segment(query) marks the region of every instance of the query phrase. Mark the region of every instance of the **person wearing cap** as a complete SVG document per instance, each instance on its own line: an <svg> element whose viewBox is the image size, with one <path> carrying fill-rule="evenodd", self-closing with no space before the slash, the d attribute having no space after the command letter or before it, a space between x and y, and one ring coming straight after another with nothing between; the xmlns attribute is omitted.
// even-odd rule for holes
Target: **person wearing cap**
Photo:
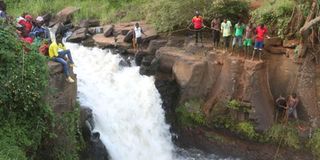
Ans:
<svg viewBox="0 0 320 160"><path fill-rule="evenodd" d="M66 80L71 83L75 82L74 81L71 77L70 75L69 68L67 61L66 62L65 58L67 55L69 62L70 60L70 66L73 67L74 67L74 63L72 58L70 50L67 50L62 41L62 37L60 36L58 36L56 42L55 41L51 43L51 44L49 47L49 57L54 61L59 63L63 65L63 71L66 77Z"/></svg>
<svg viewBox="0 0 320 160"><path fill-rule="evenodd" d="M31 31L30 36L32 36L36 38L40 38L41 37L41 39L49 39L49 33L48 29L44 28L43 25L43 18L40 16L39 15L36 19L36 20L34 24L34 26ZM42 36L40 36L41 34Z"/></svg>
<svg viewBox="0 0 320 160"><path fill-rule="evenodd" d="M32 17L31 15L27 15L24 17L25 19L18 20L20 21L18 23L23 26L26 34L29 34L31 31L33 27L32 22Z"/></svg>
<svg viewBox="0 0 320 160"><path fill-rule="evenodd" d="M196 37L196 41L194 42L198 43L198 39L200 38L202 44L202 28L204 27L203 20L202 16L200 16L200 12L198 11L196 11L195 15L192 19L192 23L190 25L194 24L193 25L193 26L195 30Z"/></svg>

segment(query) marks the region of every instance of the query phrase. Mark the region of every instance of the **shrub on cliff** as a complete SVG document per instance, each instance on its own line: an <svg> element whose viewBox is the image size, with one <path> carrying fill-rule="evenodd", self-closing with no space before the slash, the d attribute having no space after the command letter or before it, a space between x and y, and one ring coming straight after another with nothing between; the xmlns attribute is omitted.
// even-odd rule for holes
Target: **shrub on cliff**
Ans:
<svg viewBox="0 0 320 160"><path fill-rule="evenodd" d="M179 108L176 108L177 117L179 122L180 123L184 126L195 126L199 125L200 126L205 125L206 121L205 122L205 117L201 110L202 104L203 106L203 101L199 99L192 99L177 107Z"/></svg>
<svg viewBox="0 0 320 160"><path fill-rule="evenodd" d="M25 153L26 157L30 158L34 156L38 146L44 136L48 136L48 131L51 125L52 112L50 107L45 102L44 97L48 82L47 59L39 54L29 46L21 42L10 27L5 28L0 28L0 107L0 142L4 142L17 151L17 156L22 157L21 151ZM0 157L6 156L9 152L0 152ZM5 145L1 144L0 148L5 150ZM27 53L25 52L26 48L32 49Z"/></svg>
<svg viewBox="0 0 320 160"><path fill-rule="evenodd" d="M308 143L308 146L311 150L314 155L318 158L320 158L320 129L317 129L312 136Z"/></svg>
<svg viewBox="0 0 320 160"><path fill-rule="evenodd" d="M280 1L275 1L272 3L267 1L259 8L252 12L252 20L258 24L263 23L270 27L270 30L274 32L275 34L279 35L283 35L284 32L289 22L295 4L294 0L282 0Z"/></svg>

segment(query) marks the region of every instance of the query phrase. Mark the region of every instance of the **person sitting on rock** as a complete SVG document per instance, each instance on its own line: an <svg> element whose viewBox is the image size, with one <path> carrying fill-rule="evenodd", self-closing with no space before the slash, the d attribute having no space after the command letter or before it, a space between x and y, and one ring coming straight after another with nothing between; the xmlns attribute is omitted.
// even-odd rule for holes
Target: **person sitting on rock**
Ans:
<svg viewBox="0 0 320 160"><path fill-rule="evenodd" d="M256 29L255 34L256 32L256 37L255 42L254 49L252 57L252 61L253 60L256 52L258 52L259 56L259 60L261 60L263 45L264 47L264 39L265 37L269 39L270 38L267 34L268 31L266 26L264 24L260 24Z"/></svg>
<svg viewBox="0 0 320 160"><path fill-rule="evenodd" d="M25 15L25 19L20 19L18 23L24 27L25 33L29 35L33 27L32 21L33 19L31 15Z"/></svg>
<svg viewBox="0 0 320 160"><path fill-rule="evenodd" d="M73 67L74 67L74 63L72 58L70 50L67 50L63 43L62 42L62 37L58 36L56 42L55 41L51 43L51 44L49 47L49 57L52 58L53 61L60 63L63 65L63 71L66 77L67 77L66 80L71 83L72 83L75 81L71 78L70 74L68 64L66 60L65 59L67 55L69 62L70 60L70 66Z"/></svg>
<svg viewBox="0 0 320 160"><path fill-rule="evenodd" d="M134 33L133 37L134 35L134 40L135 40L138 50L138 52L143 50L142 47L142 34L146 36L146 35L143 30L140 26L139 23L136 23L134 28L134 32L132 33Z"/></svg>
<svg viewBox="0 0 320 160"><path fill-rule="evenodd" d="M288 97L287 104L287 108L286 106L287 112L287 117L288 119L291 114L292 114L295 119L298 119L297 111L297 107L299 103L299 100L296 94L297 93L294 93Z"/></svg>

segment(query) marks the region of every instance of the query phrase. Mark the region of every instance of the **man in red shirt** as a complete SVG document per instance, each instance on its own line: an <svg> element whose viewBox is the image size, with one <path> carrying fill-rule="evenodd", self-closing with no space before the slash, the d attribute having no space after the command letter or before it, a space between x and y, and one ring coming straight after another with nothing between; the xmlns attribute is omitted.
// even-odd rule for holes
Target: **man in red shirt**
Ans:
<svg viewBox="0 0 320 160"><path fill-rule="evenodd" d="M193 17L192 22L193 25L195 30L196 38L196 43L198 43L198 40L199 36L202 44L202 33L201 31L204 26L203 23L203 19L201 15L200 17L200 13L197 11L196 10L196 15Z"/></svg>
<svg viewBox="0 0 320 160"><path fill-rule="evenodd" d="M268 30L267 32L267 27L263 24L262 24L258 26L255 31L256 35L254 49L252 57L252 61L253 60L256 52L260 53L259 54L259 60L261 60L262 51L264 44L264 39L265 37L270 38L267 34Z"/></svg>

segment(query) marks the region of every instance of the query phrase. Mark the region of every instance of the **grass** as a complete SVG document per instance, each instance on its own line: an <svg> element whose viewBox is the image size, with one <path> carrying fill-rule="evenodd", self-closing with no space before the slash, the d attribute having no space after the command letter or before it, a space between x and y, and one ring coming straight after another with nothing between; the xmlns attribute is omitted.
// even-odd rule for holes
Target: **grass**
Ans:
<svg viewBox="0 0 320 160"><path fill-rule="evenodd" d="M179 106L176 110L178 121L178 122L184 126L192 126L196 125L201 126L205 125L206 122L204 114L201 110L202 104L203 106L203 101L199 99L192 99Z"/></svg>
<svg viewBox="0 0 320 160"><path fill-rule="evenodd" d="M4 0L7 4L7 9L9 14L13 16L20 16L23 12L27 12L34 16L41 15L49 12L51 13L55 13L64 8L68 6L72 6L80 8L80 11L74 15L75 20L78 21L84 19L90 19L92 18L101 20L103 22L110 22L122 20L128 20L128 21L141 18L142 17L136 14L141 8L139 8L140 4L144 4L147 0L123 0L119 1L115 0L88 0L84 1L80 0L53 0L49 2L46 0L30 0L26 1L14 0ZM129 10L133 14L126 14L126 17L116 16L122 11L126 11Z"/></svg>

